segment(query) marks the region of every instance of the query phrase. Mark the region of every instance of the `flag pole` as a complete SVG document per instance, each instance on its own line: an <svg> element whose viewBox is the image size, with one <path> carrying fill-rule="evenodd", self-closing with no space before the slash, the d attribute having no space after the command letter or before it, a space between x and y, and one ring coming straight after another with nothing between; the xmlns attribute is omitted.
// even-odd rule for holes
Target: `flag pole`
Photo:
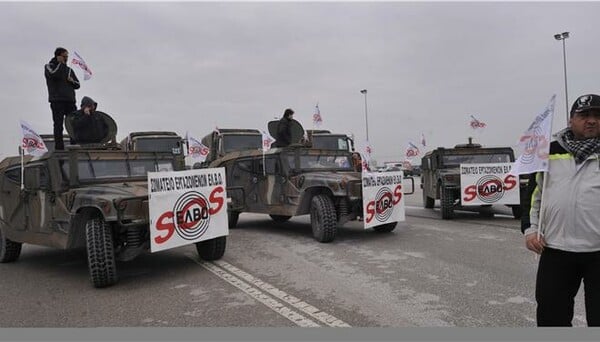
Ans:
<svg viewBox="0 0 600 342"><path fill-rule="evenodd" d="M24 188L24 150L21 146L20 150L21 162L21 190L25 189Z"/></svg>

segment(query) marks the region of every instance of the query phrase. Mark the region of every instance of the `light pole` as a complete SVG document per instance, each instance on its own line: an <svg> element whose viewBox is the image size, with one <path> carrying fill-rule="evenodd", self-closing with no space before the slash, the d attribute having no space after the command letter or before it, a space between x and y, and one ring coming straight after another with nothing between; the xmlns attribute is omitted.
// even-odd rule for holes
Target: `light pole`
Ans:
<svg viewBox="0 0 600 342"><path fill-rule="evenodd" d="M565 101L566 108L567 124L569 121L569 108L568 110L569 104L568 98L567 81L566 56L565 40L569 37L569 32L564 32L559 34L555 34L554 37L557 40L562 41L563 51L564 74L565 90Z"/></svg>
<svg viewBox="0 0 600 342"><path fill-rule="evenodd" d="M365 114L366 132L366 140L369 141L368 125L368 121L367 102L367 89L363 89L359 91L363 94L364 94L365 104Z"/></svg>

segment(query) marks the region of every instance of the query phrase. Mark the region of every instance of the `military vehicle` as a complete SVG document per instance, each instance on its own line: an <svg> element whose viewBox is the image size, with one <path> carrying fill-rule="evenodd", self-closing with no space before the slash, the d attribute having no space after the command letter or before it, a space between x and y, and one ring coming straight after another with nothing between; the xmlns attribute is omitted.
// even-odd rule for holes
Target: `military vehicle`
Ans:
<svg viewBox="0 0 600 342"><path fill-rule="evenodd" d="M251 150L256 151L262 149L262 135L260 131L255 129L249 129L225 128L218 131L214 131L202 138L201 142L210 149L203 166L206 166L218 158L221 158L228 153L235 151Z"/></svg>
<svg viewBox="0 0 600 342"><path fill-rule="evenodd" d="M175 171L177 157L170 152L151 152L123 151L117 145L100 143L96 144L69 146L67 150L49 152L39 157L25 156L22 180L20 157L9 157L0 162L0 262L11 262L19 259L22 243L27 243L65 249L86 247L90 277L94 287L105 287L117 282L117 261L129 261L147 250L150 244L147 173L151 171ZM224 254L226 242L225 236L196 243L196 249L201 258L208 260L218 259ZM116 124L110 131L106 141L113 140L116 133Z"/></svg>
<svg viewBox="0 0 600 342"><path fill-rule="evenodd" d="M363 215L361 173L353 170L351 159L351 154L348 150L332 149L317 149L305 146L302 142L303 130L300 124L294 120L292 124L292 144L287 147L272 148L264 153L260 150L250 150L232 151L212 161L208 167L225 167L226 173L227 194L229 198L228 211L230 228L235 228L241 213L246 212L268 214L275 222L282 223L294 216L310 214L313 237L320 242L332 242L337 234L338 227ZM390 232L394 230L397 222L374 227L375 232ZM270 134L275 135L276 125L269 124Z"/></svg>
<svg viewBox="0 0 600 342"><path fill-rule="evenodd" d="M139 131L137 132L131 132L122 140L120 144L125 151L152 152L167 152L179 157L176 159L175 170L181 170L185 169L185 163L184 142L181 136L174 132L168 131Z"/></svg>
<svg viewBox="0 0 600 342"><path fill-rule="evenodd" d="M328 130L306 130L308 141L308 145L313 148L320 149L340 150L347 151L354 151L354 143L351 138L344 134L340 134L332 133Z"/></svg>
<svg viewBox="0 0 600 342"><path fill-rule="evenodd" d="M440 199L441 209L441 215L443 219L453 219L455 209L464 209L461 203L460 164L500 163L509 162L514 162L515 158L513 149L509 147L483 147L479 144L473 143L471 137L466 144L459 144L452 148L439 147L426 153L421 160L421 185L423 196L423 208L434 208L435 200ZM469 208L479 208L481 214L488 217L494 217L490 204L481 206L469 206ZM510 205L514 218L521 218L521 205ZM521 194L525 193L526 181L521 180L520 185Z"/></svg>
<svg viewBox="0 0 600 342"><path fill-rule="evenodd" d="M126 151L136 151L159 152L169 152L175 155L179 155L183 154L183 139L177 133L169 131L140 131L138 132L130 132L127 137L122 140L121 144Z"/></svg>

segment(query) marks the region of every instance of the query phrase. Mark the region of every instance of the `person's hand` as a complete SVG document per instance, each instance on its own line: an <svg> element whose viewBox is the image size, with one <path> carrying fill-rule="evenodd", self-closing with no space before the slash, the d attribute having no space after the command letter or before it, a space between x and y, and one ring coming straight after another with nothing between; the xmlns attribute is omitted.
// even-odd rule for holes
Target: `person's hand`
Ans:
<svg viewBox="0 0 600 342"><path fill-rule="evenodd" d="M546 245L546 243L544 239L540 234L539 238L537 233L532 233L525 236L525 241L527 249L528 249L538 254L541 254L543 250Z"/></svg>

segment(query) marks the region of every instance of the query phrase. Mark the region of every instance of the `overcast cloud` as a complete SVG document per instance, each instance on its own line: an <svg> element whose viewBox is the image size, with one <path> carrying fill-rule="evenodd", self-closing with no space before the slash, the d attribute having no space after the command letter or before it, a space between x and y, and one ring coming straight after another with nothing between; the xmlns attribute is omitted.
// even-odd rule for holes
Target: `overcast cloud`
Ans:
<svg viewBox="0 0 600 342"><path fill-rule="evenodd" d="M568 30L572 36L566 41L569 101L584 93L599 93L600 3L468 3L424 2L227 3L223 2L181 3L0 3L0 44L4 62L0 65L0 102L2 109L0 131L0 158L16 154L20 135L18 119L26 120L40 133L52 133L52 120L42 68L58 45L81 54L95 74L89 82L75 69L83 83L76 100L88 95L99 102L99 109L113 115L119 127L118 140L133 130L170 130L200 138L216 127L266 129L266 123L290 106L305 128L312 128L313 108L318 101L324 122L322 128L354 135L360 146L365 139L364 96L358 91L368 89L369 136L377 161L402 159L408 139L418 143L423 132L430 147L456 145L472 135L486 146L512 146L553 94L557 94L554 133L566 125L562 45L552 35ZM468 125L470 114L489 125L482 133L473 132Z"/></svg>

